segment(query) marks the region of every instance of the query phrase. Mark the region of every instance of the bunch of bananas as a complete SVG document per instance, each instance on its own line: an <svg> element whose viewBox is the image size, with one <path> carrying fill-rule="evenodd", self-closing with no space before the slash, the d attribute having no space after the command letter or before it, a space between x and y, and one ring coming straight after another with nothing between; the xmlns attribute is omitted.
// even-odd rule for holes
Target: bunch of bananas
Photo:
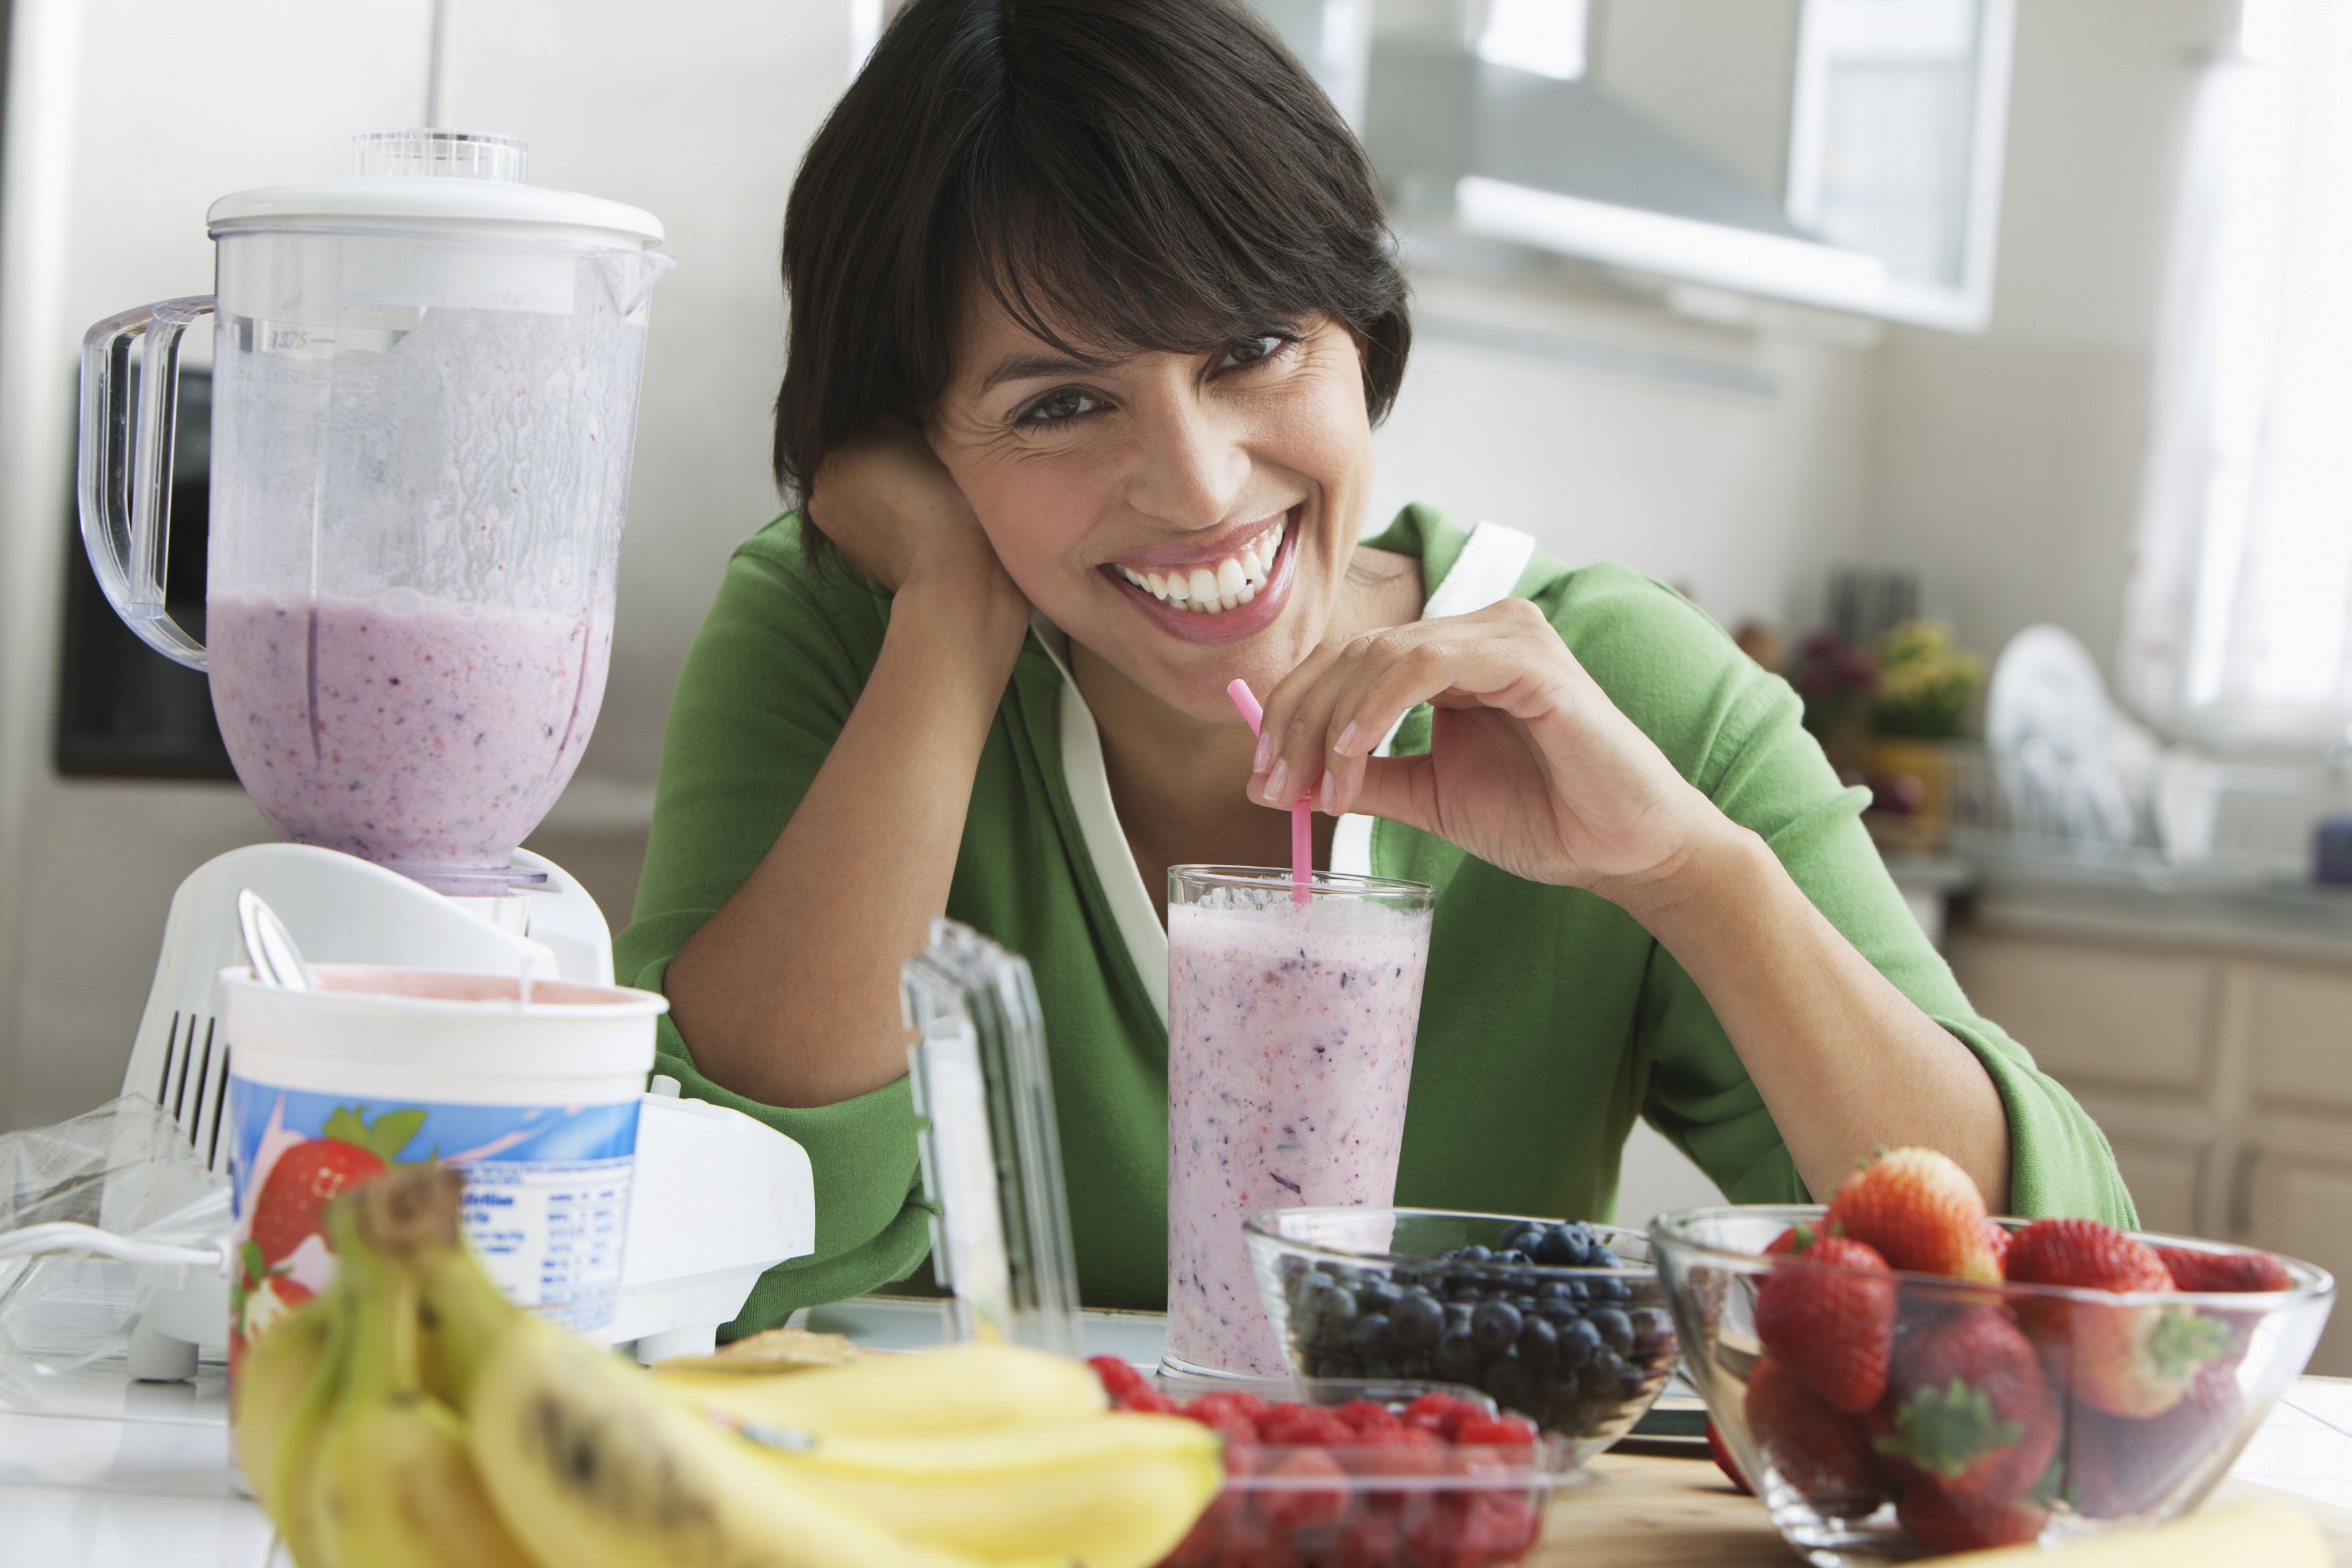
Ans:
<svg viewBox="0 0 2352 1568"><path fill-rule="evenodd" d="M247 1477L301 1568L979 1568L1014 1563L1146 1568L1175 1547L1223 1483L1217 1437L1208 1427L1182 1418L1111 1412L1089 1367L1015 1346L974 1344L803 1372L760 1375L691 1369L652 1375L511 1305L462 1243L457 1226L461 1176L444 1167L400 1168L337 1199L326 1222L341 1264L331 1290L265 1333L243 1359L236 1416Z"/></svg>

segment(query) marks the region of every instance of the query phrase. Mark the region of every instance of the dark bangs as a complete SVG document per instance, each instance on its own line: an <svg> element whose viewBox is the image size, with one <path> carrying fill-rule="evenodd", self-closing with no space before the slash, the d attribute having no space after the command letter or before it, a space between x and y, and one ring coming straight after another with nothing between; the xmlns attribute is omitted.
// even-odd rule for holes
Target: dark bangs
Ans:
<svg viewBox="0 0 2352 1568"><path fill-rule="evenodd" d="M885 419L920 420L946 384L958 287L984 286L1021 326L1063 351L1087 359L1151 350L1194 353L1328 311L1362 343L1367 408L1377 422L1394 400L1411 340L1404 291L1375 182L1357 141L1301 66L1253 18L1227 0L912 0L811 144L788 204L782 260L792 308L787 366L776 407L775 475L791 499L803 499L827 451Z"/></svg>

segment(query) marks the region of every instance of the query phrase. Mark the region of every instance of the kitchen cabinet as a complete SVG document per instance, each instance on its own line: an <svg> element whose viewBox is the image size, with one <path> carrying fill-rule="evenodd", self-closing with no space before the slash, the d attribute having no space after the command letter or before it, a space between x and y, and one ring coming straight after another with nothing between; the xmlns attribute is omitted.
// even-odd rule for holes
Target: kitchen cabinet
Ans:
<svg viewBox="0 0 2352 1568"><path fill-rule="evenodd" d="M1963 924L1952 934L1950 962L1974 1004L2032 1051L2038 1061L2074 1092L2108 1135L2147 1228L2214 1237L2288 1253L2352 1278L2352 959L2305 961L2225 948L2119 941ZM2352 1375L2352 1315L2339 1311L2310 1367L2315 1374Z"/></svg>

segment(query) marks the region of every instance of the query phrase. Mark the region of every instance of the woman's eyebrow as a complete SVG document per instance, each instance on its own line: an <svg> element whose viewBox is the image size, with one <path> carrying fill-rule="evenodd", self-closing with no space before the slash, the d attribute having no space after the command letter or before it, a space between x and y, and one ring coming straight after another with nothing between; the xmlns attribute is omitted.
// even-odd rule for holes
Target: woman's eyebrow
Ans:
<svg viewBox="0 0 2352 1568"><path fill-rule="evenodd" d="M1034 351L1015 354L1000 362L984 379L980 390L985 392L1006 382L1079 374L1108 369L1123 361L1113 360L1087 360L1049 351Z"/></svg>

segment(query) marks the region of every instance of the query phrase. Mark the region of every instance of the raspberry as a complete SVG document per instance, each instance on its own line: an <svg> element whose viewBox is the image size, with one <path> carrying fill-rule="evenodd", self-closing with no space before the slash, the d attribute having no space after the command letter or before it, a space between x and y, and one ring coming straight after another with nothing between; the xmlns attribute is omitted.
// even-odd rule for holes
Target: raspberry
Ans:
<svg viewBox="0 0 2352 1568"><path fill-rule="evenodd" d="M1338 1408L1338 1415L1360 1434L1376 1430L1394 1427L1402 1425L1401 1418L1385 1406L1374 1401L1360 1399L1349 1402Z"/></svg>
<svg viewBox="0 0 2352 1568"><path fill-rule="evenodd" d="M1403 1417L1406 1423L1423 1427L1451 1440L1465 1418L1484 1413L1475 1404L1444 1393L1432 1392L1419 1396L1407 1406Z"/></svg>
<svg viewBox="0 0 2352 1568"><path fill-rule="evenodd" d="M1264 1422L1269 1407L1265 1401L1253 1395L1238 1392L1216 1392L1201 1396L1191 1402L1183 1413L1196 1419L1213 1425L1219 1424L1213 1417L1229 1415L1255 1428Z"/></svg>
<svg viewBox="0 0 2352 1568"><path fill-rule="evenodd" d="M1294 1483L1328 1480L1331 1485L1260 1490L1255 1494L1258 1511L1274 1530L1293 1534L1333 1525L1348 1511L1349 1499L1345 1472L1330 1456L1312 1449L1287 1454L1262 1472L1263 1478Z"/></svg>
<svg viewBox="0 0 2352 1568"><path fill-rule="evenodd" d="M1150 1389L1150 1382L1133 1364L1120 1358L1108 1355L1089 1357L1087 1364L1095 1370L1107 1393L1114 1403L1122 1403L1128 1396Z"/></svg>
<svg viewBox="0 0 2352 1568"><path fill-rule="evenodd" d="M1537 1440L1537 1433L1533 1424L1521 1416L1479 1416L1463 1422L1455 1434L1455 1443L1464 1446L1488 1447L1533 1447Z"/></svg>
<svg viewBox="0 0 2352 1568"><path fill-rule="evenodd" d="M1179 1400L1147 1387L1118 1400L1118 1408L1129 1412L1171 1415L1182 1414L1182 1407Z"/></svg>
<svg viewBox="0 0 2352 1568"><path fill-rule="evenodd" d="M1332 1410L1305 1406L1288 1405L1274 1406L1259 1428L1262 1441L1270 1445L1291 1447L1345 1447L1355 1442L1356 1432Z"/></svg>

